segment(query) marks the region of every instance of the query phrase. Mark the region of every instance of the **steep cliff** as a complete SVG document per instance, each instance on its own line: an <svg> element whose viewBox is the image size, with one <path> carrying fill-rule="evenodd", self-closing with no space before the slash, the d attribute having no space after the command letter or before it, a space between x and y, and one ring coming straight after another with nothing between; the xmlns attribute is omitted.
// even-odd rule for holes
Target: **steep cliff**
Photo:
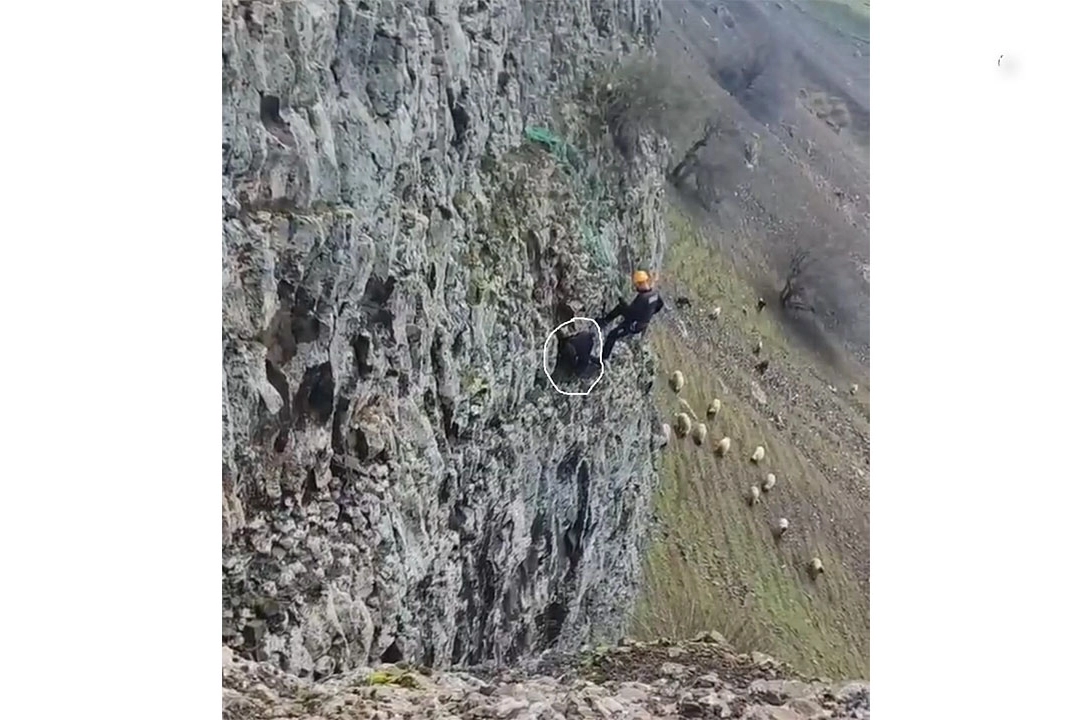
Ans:
<svg viewBox="0 0 1080 720"><path fill-rule="evenodd" d="M409 660L432 665L504 661L619 635L634 590L655 477L659 422L645 409L654 366L643 345L628 343L587 398L557 394L544 373L540 356L549 332L572 315L596 315L613 297L608 279L638 263L658 265L662 251L662 146L645 134L613 144L596 113L597 79L617 56L650 42L660 19L656 0L223 1L223 642L242 656L273 662L295 675L320 677L375 661ZM528 126L551 128L575 142L580 173L524 137Z"/></svg>

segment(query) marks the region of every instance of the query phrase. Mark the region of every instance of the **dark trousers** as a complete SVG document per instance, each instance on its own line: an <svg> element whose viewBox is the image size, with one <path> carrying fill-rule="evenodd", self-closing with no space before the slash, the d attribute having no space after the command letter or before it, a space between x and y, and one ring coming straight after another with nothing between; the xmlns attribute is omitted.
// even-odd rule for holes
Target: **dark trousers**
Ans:
<svg viewBox="0 0 1080 720"><path fill-rule="evenodd" d="M628 306L624 301L620 300L619 301L615 308L609 313L598 320L598 323L602 329L607 327L612 322L623 314L627 310Z"/></svg>
<svg viewBox="0 0 1080 720"><path fill-rule="evenodd" d="M602 354L602 359L607 360L611 354L616 341L625 337L635 335L641 333L644 328L640 328L632 321L626 320L617 326L607 334L603 347Z"/></svg>
<svg viewBox="0 0 1080 720"><path fill-rule="evenodd" d="M585 373L591 365L590 358L594 345L593 336L590 330L564 339L560 348L559 362L564 368L580 375Z"/></svg>
<svg viewBox="0 0 1080 720"><path fill-rule="evenodd" d="M609 358L617 341L623 338L644 332L645 326L633 320L626 319L607 334L604 343L601 356L605 360ZM623 315L629 307L624 301L620 300L614 309L598 321L603 329L617 318Z"/></svg>

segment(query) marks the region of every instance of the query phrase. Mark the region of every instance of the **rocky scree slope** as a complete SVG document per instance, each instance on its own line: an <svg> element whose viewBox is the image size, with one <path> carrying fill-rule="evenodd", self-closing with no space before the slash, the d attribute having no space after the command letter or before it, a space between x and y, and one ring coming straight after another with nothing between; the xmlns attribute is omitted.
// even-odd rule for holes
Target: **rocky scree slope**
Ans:
<svg viewBox="0 0 1080 720"><path fill-rule="evenodd" d="M631 640L527 672L520 670L495 674L421 671L386 665L345 674L317 684L276 671L267 665L234 659L227 649L223 658L223 717L229 720L264 718L441 718L450 719L513 718L520 720L563 720L567 718L631 718L642 720L665 718L730 718L734 720L869 720L869 686L865 683L802 678L768 656L736 654L721 636L710 632L689 643L656 642L645 644Z"/></svg>
<svg viewBox="0 0 1080 720"><path fill-rule="evenodd" d="M608 378L587 398L558 396L541 371L540 352L549 331L572 314L595 315L608 298L596 281L596 249L582 242L580 200L551 155L523 146L524 127L535 124L584 134L588 110L572 99L600 61L651 41L660 20L655 0L552 0L543 2L306 0L274 2L223 0L223 406L223 643L238 655L315 679L377 661L414 661L437 667L450 663L510 662L548 648L575 648L587 638L617 637L634 592L656 471L659 421L640 410L654 371L650 355L631 343ZM624 264L659 261L662 251L662 144L641 136L632 149L591 148L611 186L606 220L595 229L598 244Z"/></svg>

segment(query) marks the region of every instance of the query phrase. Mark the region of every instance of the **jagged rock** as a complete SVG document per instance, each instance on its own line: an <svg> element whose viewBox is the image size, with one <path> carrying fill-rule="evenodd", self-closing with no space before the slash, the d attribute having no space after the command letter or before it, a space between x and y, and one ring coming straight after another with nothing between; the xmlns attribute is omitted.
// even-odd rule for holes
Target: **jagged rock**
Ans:
<svg viewBox="0 0 1080 720"><path fill-rule="evenodd" d="M805 720L822 720L830 715L826 710L816 703L804 698L797 698L787 703L788 708L797 713L797 715Z"/></svg>
<svg viewBox="0 0 1080 720"><path fill-rule="evenodd" d="M223 641L239 656L274 663L298 675L323 678L382 660L444 665L454 662L511 661L550 647L577 648L584 639L621 635L639 576L656 464L651 430L660 420L640 411L640 390L655 376L652 356L638 343L619 348L616 382L606 377L587 400L557 394L536 362L548 335L565 316L611 305L612 289L597 281L597 269L624 255L658 267L663 245L665 143L643 135L631 155L598 143L580 148L617 190L596 227L585 228L584 199L555 157L523 139L526 126L551 127L554 107L566 121L559 131L584 138L590 108L569 106L601 61L646 43L659 29L658 0L524 3L403 0L397 2L224 0L222 7L222 52Z"/></svg>
<svg viewBox="0 0 1080 720"><path fill-rule="evenodd" d="M752 661L756 664L763 666L772 666L776 665L776 660L770 656L764 653L753 651L750 655Z"/></svg>
<svg viewBox="0 0 1080 720"><path fill-rule="evenodd" d="M774 706L752 706L748 707L742 717L746 720L806 720L796 712L788 707Z"/></svg>
<svg viewBox="0 0 1080 720"><path fill-rule="evenodd" d="M632 653L610 668L601 683L583 676L581 661L594 655L565 656L552 670L558 677L530 674L517 670L501 672L490 683L461 671L435 671L411 688L392 684L371 686L370 671L348 673L320 683L290 676L269 663L235 662L223 667L223 719L242 720L249 718L321 717L330 720L350 720L363 717L513 718L517 720L565 717L652 720L677 717L732 718L767 720L852 720L869 717L869 687L863 683L831 685L786 674L771 681L760 677L748 682L747 672L761 674L767 670L717 644L671 643L667 647L682 647L695 665L711 668L689 687L679 678L659 674L649 682L633 680L667 650L651 643L626 648ZM788 699L782 704L763 703L760 696L767 691ZM685 665L662 669L684 677Z"/></svg>
<svg viewBox="0 0 1080 720"><path fill-rule="evenodd" d="M638 704L642 703L649 698L652 692L652 688L641 683L625 683L620 686L616 696L625 703L633 703Z"/></svg>
<svg viewBox="0 0 1080 720"><path fill-rule="evenodd" d="M728 646L729 644L725 637L720 633L714 630L703 632L693 638L693 642L698 643L714 643L725 646Z"/></svg>
<svg viewBox="0 0 1080 720"><path fill-rule="evenodd" d="M792 699L799 698L805 698L813 694L812 688L805 683L791 680L757 680L752 682L749 688L750 694L772 705L781 705Z"/></svg>
<svg viewBox="0 0 1080 720"><path fill-rule="evenodd" d="M660 665L659 671L661 675L676 678L681 678L687 676L688 670L685 665L671 662L665 662Z"/></svg>
<svg viewBox="0 0 1080 720"><path fill-rule="evenodd" d="M495 717L500 718L510 718L517 717L525 710L529 708L529 703L512 697L505 697L492 708Z"/></svg>
<svg viewBox="0 0 1080 720"><path fill-rule="evenodd" d="M701 676L696 680L695 685L698 687L712 687L720 684L720 678L714 673L708 673Z"/></svg>

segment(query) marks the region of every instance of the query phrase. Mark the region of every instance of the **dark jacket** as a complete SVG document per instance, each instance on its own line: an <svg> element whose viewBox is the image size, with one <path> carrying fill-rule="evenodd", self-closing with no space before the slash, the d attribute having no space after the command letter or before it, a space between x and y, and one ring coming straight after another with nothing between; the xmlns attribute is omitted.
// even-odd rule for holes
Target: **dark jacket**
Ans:
<svg viewBox="0 0 1080 720"><path fill-rule="evenodd" d="M559 348L559 364L569 369L580 370L587 366L595 343L595 333L591 331L582 331L562 339Z"/></svg>
<svg viewBox="0 0 1080 720"><path fill-rule="evenodd" d="M633 325L635 329L644 329L649 323L652 317L664 307L664 301L655 289L642 292L639 292L623 313L623 317Z"/></svg>

